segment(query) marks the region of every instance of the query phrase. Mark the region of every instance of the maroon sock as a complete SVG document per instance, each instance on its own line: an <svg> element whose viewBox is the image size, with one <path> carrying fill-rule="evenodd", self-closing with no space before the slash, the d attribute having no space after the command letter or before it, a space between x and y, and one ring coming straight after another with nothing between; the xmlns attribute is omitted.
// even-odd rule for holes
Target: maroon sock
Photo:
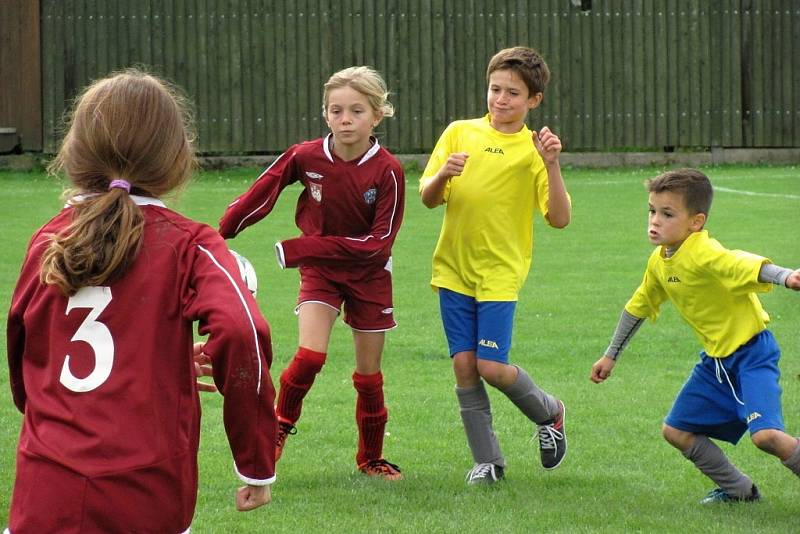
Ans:
<svg viewBox="0 0 800 534"><path fill-rule="evenodd" d="M359 466L368 461L382 458L382 450L385 426L388 419L388 412L384 404L383 385L383 379L382 372L369 375L353 374L353 383L357 392L356 413L356 420L359 432L359 440L356 461Z"/></svg>
<svg viewBox="0 0 800 534"><path fill-rule="evenodd" d="M277 402L276 410L279 420L293 424L299 419L301 413L303 400L313 384L316 376L321 370L326 360L326 353L317 352L300 346L288 367L284 370L280 377L280 389Z"/></svg>

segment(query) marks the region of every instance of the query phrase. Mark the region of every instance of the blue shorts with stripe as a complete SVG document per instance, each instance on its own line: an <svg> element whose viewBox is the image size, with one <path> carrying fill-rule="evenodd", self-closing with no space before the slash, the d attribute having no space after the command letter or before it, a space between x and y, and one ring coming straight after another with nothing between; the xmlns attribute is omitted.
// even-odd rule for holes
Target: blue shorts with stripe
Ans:
<svg viewBox="0 0 800 534"><path fill-rule="evenodd" d="M516 301L478 301L473 297L439 287L440 311L451 357L458 352L474 351L479 359L508 363L511 343Z"/></svg>
<svg viewBox="0 0 800 534"><path fill-rule="evenodd" d="M729 356L722 358L713 358L701 351L700 360L694 367L692 373L675 400L670 412L665 419L666 424L680 430L703 435L736 444L748 429L751 435L765 429L784 430L781 405L780 371L778 365L780 350L771 332L763 330Z"/></svg>

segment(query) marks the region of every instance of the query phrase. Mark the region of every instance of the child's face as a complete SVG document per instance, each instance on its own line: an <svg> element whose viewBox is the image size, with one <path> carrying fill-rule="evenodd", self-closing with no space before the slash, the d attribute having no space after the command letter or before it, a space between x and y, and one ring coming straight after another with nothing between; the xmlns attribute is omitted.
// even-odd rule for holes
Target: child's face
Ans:
<svg viewBox="0 0 800 534"><path fill-rule="evenodd" d="M692 233L702 230L706 218L705 214L691 214L686 206L682 195L669 191L665 191L658 193L650 193L649 200L648 239L654 245L660 245L670 248L677 248Z"/></svg>
<svg viewBox="0 0 800 534"><path fill-rule="evenodd" d="M519 75L513 70L504 69L495 71L490 74L487 95L487 104L488 110L491 115L491 123L494 128L505 133L513 133L519 131L522 127L528 111L538 106L542 98L542 92L531 96L527 86Z"/></svg>
<svg viewBox="0 0 800 534"><path fill-rule="evenodd" d="M329 92L325 115L326 121L334 136L334 143L356 148L364 144L364 150L369 143L369 139L373 129L380 122L381 116L371 106L366 95L348 86L333 89Z"/></svg>

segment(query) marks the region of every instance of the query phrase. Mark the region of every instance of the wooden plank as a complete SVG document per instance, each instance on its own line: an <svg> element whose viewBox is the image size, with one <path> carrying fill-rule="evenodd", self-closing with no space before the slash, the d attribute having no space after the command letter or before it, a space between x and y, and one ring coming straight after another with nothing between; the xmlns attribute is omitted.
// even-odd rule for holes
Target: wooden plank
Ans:
<svg viewBox="0 0 800 534"><path fill-rule="evenodd" d="M800 145L800 91L792 90L791 93L792 97L790 101L790 111L792 115L792 144L795 146ZM794 3L790 5L792 29L791 36L791 48L795 51L800 50L800 4ZM800 54L792 53L792 88L800 87Z"/></svg>
<svg viewBox="0 0 800 534"><path fill-rule="evenodd" d="M782 87L781 110L781 125L782 137L780 141L780 146L792 146L798 139L793 137L792 126L792 106L793 92L792 79L793 63L797 62L798 53L792 52L800 49L792 49L792 3L784 1L781 6L781 45L779 57L783 63L781 83Z"/></svg>
<svg viewBox="0 0 800 534"><path fill-rule="evenodd" d="M42 150L43 144L42 61L40 39L40 1L8 0L3 5L3 15L0 19L0 72L14 74L0 76L0 126L16 128L16 132L20 137L20 145L23 150Z"/></svg>
<svg viewBox="0 0 800 534"><path fill-rule="evenodd" d="M682 9L685 10L688 33L689 53L689 68L691 77L688 106L688 131L687 144L691 146L699 146L703 144L701 133L702 94L705 81L703 75L703 65L701 61L701 54L704 47L701 43L700 7L697 3L688 0Z"/></svg>
<svg viewBox="0 0 800 534"><path fill-rule="evenodd" d="M622 84L622 97L620 111L623 137L622 142L626 146L636 146L637 140L634 117L637 104L637 88L639 75L636 51L641 45L641 41L635 41L632 7L631 2L625 2L619 7L622 48L624 65L623 71L626 83Z"/></svg>
<svg viewBox="0 0 800 534"><path fill-rule="evenodd" d="M433 0L431 15L431 30L432 56L431 71L427 75L431 91L430 114L431 118L426 135L423 139L423 147L433 147L438 139L442 129L448 121L448 105L452 105L451 101L452 95L445 83L446 77L446 66L448 62L446 52L449 48L447 40L447 29L445 19L445 13L444 0ZM449 85L451 91L453 86Z"/></svg>
<svg viewBox="0 0 800 534"><path fill-rule="evenodd" d="M583 81L583 85L592 88L586 95L591 101L591 107L592 113L589 119L591 131L591 148L597 148L603 146L607 143L607 129L603 126L607 124L605 114L605 87L606 83L605 56L603 52L604 40L604 14L602 9L595 7L587 12L589 20L591 37L591 45L588 49L591 53L588 63L590 73Z"/></svg>
<svg viewBox="0 0 800 534"><path fill-rule="evenodd" d="M753 102L753 69L752 65L753 61L752 47L753 33L753 22L750 10L750 0L742 0L740 13L741 19L741 29L740 34L741 38L739 71L740 75L740 96L741 100L740 105L741 116L740 120L741 136L741 146L748 147L753 147L753 118L752 114Z"/></svg>

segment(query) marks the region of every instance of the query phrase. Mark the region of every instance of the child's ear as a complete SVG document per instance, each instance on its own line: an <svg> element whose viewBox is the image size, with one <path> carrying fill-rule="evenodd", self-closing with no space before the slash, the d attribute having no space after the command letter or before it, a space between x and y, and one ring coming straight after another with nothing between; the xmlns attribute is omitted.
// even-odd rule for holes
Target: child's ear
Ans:
<svg viewBox="0 0 800 534"><path fill-rule="evenodd" d="M377 127L379 125L383 118L383 113L379 111L374 112L374 117L372 123L372 127L373 129Z"/></svg>
<svg viewBox="0 0 800 534"><path fill-rule="evenodd" d="M531 96L528 100L528 106L529 110L534 109L540 105L543 99L543 92L538 92Z"/></svg>
<svg viewBox="0 0 800 534"><path fill-rule="evenodd" d="M691 227L692 231L696 232L702 230L705 224L707 219L707 215L703 213L698 213L694 215L693 214L691 222Z"/></svg>

